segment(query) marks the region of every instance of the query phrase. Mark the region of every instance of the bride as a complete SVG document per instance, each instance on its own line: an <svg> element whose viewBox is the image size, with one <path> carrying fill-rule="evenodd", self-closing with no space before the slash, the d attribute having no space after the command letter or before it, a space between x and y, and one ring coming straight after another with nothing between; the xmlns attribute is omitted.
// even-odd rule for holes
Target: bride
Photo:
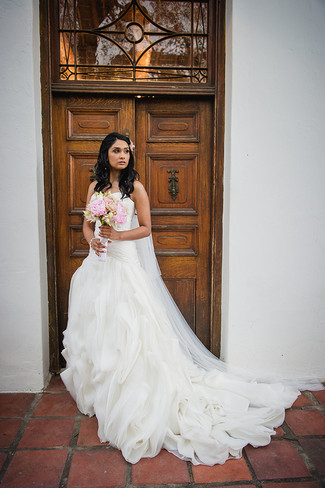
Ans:
<svg viewBox="0 0 325 488"><path fill-rule="evenodd" d="M126 460L134 464L143 457L154 457L163 447L180 458L196 464L212 465L225 462L229 458L240 458L243 447L249 443L256 447L268 444L275 428L284 421L284 409L290 407L299 394L298 387L258 381L240 371L236 373L209 352L191 331L169 294L160 276L152 248L150 206L148 196L135 171L131 142L128 137L112 132L102 142L96 166L96 181L89 185L87 205L96 197L96 192L109 190L111 199L122 205L126 216L125 222L117 226L101 225L84 220L83 232L90 246L89 254L72 278L70 290L68 326L64 334L64 349L62 353L68 365L61 377L82 413L97 417L99 439L120 449ZM109 239L106 245L103 238Z"/></svg>

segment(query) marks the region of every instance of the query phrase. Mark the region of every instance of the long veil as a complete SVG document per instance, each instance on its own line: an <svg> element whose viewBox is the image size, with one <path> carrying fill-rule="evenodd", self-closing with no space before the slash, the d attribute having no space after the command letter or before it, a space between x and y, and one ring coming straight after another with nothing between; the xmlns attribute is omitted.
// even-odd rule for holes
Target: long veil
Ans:
<svg viewBox="0 0 325 488"><path fill-rule="evenodd" d="M181 349L186 356L198 366L207 371L217 370L219 372L238 377L246 381L255 381L269 383L280 382L286 385L301 390L319 390L324 388L319 379L307 377L306 378L290 379L277 376L262 377L254 372L251 372L223 361L212 354L202 343L192 330L186 321L172 297L161 276L161 272L155 254L152 238L151 234L150 236L146 238L135 240L139 259L141 265L149 277L156 292L166 311L168 311L168 316L174 331L178 338ZM139 225L136 213L132 222L132 228L137 228Z"/></svg>

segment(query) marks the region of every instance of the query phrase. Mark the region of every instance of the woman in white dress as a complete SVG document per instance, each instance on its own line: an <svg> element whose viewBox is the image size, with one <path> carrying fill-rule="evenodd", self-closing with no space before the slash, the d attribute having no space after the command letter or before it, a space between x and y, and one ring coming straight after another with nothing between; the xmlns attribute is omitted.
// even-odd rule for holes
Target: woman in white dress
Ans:
<svg viewBox="0 0 325 488"><path fill-rule="evenodd" d="M61 376L81 412L90 416L96 415L98 422L98 434L102 442L108 441L120 450L127 461L135 463L143 457L154 457L163 448L192 463L212 465L225 462L229 458L240 458L243 447L249 443L256 447L268 444L275 428L284 421L284 409L290 407L300 392L295 386L285 386L281 383L260 383L252 379L231 374L228 367L206 350L187 325L163 284L150 245L151 224L149 199L143 186L137 179L130 139L120 134L112 133L105 138L101 146L96 167L96 181L89 185L87 204L92 200L94 192L110 190L113 198L122 203L127 213L127 221L117 228L84 221L83 232L90 246L89 254L71 280L68 326L64 334L64 349L62 353L68 366ZM101 242L100 236L111 240L106 246ZM138 226L133 229L135 211L138 219ZM105 261L97 259L103 252L107 254Z"/></svg>

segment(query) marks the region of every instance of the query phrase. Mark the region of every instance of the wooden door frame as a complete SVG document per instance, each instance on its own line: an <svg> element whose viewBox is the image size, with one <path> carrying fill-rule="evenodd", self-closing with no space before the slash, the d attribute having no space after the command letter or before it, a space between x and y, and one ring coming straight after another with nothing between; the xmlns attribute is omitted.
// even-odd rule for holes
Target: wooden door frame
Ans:
<svg viewBox="0 0 325 488"><path fill-rule="evenodd" d="M66 93L78 92L83 93L104 93L109 94L118 93L127 95L138 94L151 94L170 95L179 93L198 96L210 96L213 100L214 133L213 138L214 145L212 175L211 241L211 299L210 322L210 342L212 351L216 356L220 355L221 321L222 271L223 202L224 135L225 119L225 12L226 0L214 0L215 18L215 24L210 26L211 30L217 32L216 41L216 47L210 62L214 62L215 70L215 87L191 87L184 93L183 87L178 89L175 85L168 88L157 85L148 84L129 88L125 83L122 87L110 86L99 87L95 85L74 85L51 83L52 79L50 25L50 0L40 0L39 6L40 18L41 60L42 133L43 145L44 177L46 224L47 263L48 283L50 371L57 373L60 369L59 354L57 282L55 241L56 225L55 205L56 193L54 181L54 172L52 130L52 112L53 98L57 92Z"/></svg>

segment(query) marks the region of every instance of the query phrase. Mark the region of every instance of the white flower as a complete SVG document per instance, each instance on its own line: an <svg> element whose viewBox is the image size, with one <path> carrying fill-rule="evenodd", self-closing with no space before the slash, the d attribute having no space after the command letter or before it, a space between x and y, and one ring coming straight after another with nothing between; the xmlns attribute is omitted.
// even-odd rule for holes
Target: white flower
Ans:
<svg viewBox="0 0 325 488"><path fill-rule="evenodd" d="M135 146L132 140L130 138L130 142L129 146L132 152L133 150L134 152Z"/></svg>

